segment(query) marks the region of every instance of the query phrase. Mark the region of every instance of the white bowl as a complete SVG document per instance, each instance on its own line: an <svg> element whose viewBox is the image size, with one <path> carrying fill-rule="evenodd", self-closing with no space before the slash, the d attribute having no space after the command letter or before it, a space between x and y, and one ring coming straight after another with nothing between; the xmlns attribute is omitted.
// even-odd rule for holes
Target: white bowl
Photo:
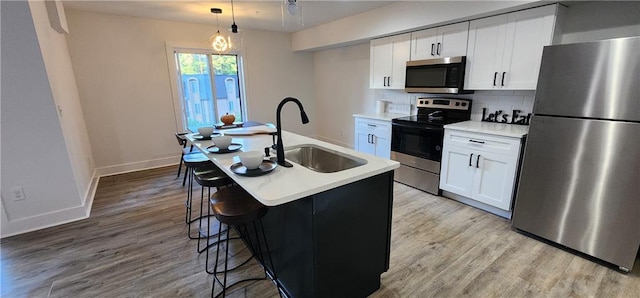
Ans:
<svg viewBox="0 0 640 298"><path fill-rule="evenodd" d="M207 127L199 127L198 130L199 134L206 138L210 137L213 134L214 128L211 126Z"/></svg>
<svg viewBox="0 0 640 298"><path fill-rule="evenodd" d="M212 139L216 147L220 148L221 149L227 149L230 145L232 141L232 137L230 136L216 136L218 137L213 137Z"/></svg>
<svg viewBox="0 0 640 298"><path fill-rule="evenodd" d="M257 169L261 164L263 160L263 153L258 151L246 151L248 152L243 152L239 154L239 157L242 164L248 169Z"/></svg>

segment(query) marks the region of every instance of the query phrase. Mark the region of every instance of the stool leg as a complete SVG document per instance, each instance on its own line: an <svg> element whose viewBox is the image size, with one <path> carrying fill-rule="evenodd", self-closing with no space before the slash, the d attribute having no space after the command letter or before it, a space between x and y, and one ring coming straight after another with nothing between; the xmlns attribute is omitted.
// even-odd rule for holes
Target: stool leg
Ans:
<svg viewBox="0 0 640 298"><path fill-rule="evenodd" d="M186 181L188 175L189 180L187 192L187 199L185 203L186 208L185 221L188 225L189 224L191 216L190 212L191 208L192 185L191 169L190 167L186 167L185 171L185 175L184 177ZM184 183L183 181L183 185L184 187Z"/></svg>
<svg viewBox="0 0 640 298"><path fill-rule="evenodd" d="M180 175L183 162L184 152L182 152L179 165L177 177L177 179ZM183 185L184 187L184 182Z"/></svg>
<svg viewBox="0 0 640 298"><path fill-rule="evenodd" d="M218 237L216 253L216 257L213 270L213 281L212 286L211 297L214 297L215 289L215 285L217 281L217 275L216 277L218 264L219 256L219 252L221 240L221 226L223 225L219 225L218 233ZM230 227L227 227L227 232L229 228Z"/></svg>
<svg viewBox="0 0 640 298"><path fill-rule="evenodd" d="M185 183L187 179L187 175L186 173L190 171L190 167L189 167L185 165L185 176L183 177L183 181L182 186L185 186Z"/></svg>
<svg viewBox="0 0 640 298"><path fill-rule="evenodd" d="M227 280L228 262L229 242L226 243L225 258L225 265L223 281L222 296L223 298L226 297L226 288L227 290L226 284ZM226 237L228 240L229 236L229 226L227 229Z"/></svg>

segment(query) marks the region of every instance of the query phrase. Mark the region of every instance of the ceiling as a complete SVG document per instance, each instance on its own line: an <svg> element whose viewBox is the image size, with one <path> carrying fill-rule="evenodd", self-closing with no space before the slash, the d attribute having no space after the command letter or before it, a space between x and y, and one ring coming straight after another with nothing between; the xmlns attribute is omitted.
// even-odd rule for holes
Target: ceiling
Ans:
<svg viewBox="0 0 640 298"><path fill-rule="evenodd" d="M297 0L302 13L297 13L296 19L287 14L287 7L283 4L285 0L273 0L249 1L235 0L233 3L236 23L239 28L287 32L295 32L378 8L393 3L393 1L338 0L334 1L306 0ZM63 2L65 9L77 10L112 14L126 16L150 18L183 22L210 24L216 26L216 16L210 12L211 8L221 8L224 12L218 16L221 27L230 27L232 21L230 0L226 1L205 1L193 0L171 1L160 0L152 1L145 0L131 1L86 1L68 0ZM283 22L283 13L285 17Z"/></svg>

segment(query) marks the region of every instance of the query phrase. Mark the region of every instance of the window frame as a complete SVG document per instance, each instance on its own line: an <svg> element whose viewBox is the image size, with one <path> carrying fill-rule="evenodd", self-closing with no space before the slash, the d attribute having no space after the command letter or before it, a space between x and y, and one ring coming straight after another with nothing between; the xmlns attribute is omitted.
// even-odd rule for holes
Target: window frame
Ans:
<svg viewBox="0 0 640 298"><path fill-rule="evenodd" d="M176 53L180 52L184 53L203 54L207 54L216 55L213 50L199 46L179 45L173 44L166 42L165 45L170 80L175 126L176 132L195 132L189 130L186 121L186 116L182 108L182 93L183 88L179 74L179 66L176 57ZM238 85L241 103L241 111L244 122L249 118L247 107L248 103L245 85L245 69L243 61L242 53L238 51L227 53L227 55L236 55L237 59L238 77ZM217 96L215 90L212 90L213 102L215 111L217 114ZM212 59L208 59L209 63L210 71L213 71ZM213 75L211 75L212 86L215 86L215 80Z"/></svg>

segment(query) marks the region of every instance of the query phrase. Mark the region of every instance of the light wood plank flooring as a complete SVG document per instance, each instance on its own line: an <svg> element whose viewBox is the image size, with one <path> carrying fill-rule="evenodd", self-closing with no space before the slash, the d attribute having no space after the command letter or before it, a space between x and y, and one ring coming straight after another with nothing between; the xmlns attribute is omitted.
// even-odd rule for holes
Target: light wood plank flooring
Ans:
<svg viewBox="0 0 640 298"><path fill-rule="evenodd" d="M210 295L212 277L204 272L204 254L196 254L196 240L187 240L184 213L185 190L175 175L175 167L164 168L101 178L90 219L3 239L0 243L1 296L8 297L206 297ZM396 183L394 197L391 267L381 278L381 288L373 297L640 297L640 259L629 274L624 274L512 231L507 220L445 198L430 195ZM279 297L270 281L258 281L234 289L229 297ZM261 276L260 268L254 261L238 275ZM240 245L232 245L231 250L239 260L247 251Z"/></svg>

